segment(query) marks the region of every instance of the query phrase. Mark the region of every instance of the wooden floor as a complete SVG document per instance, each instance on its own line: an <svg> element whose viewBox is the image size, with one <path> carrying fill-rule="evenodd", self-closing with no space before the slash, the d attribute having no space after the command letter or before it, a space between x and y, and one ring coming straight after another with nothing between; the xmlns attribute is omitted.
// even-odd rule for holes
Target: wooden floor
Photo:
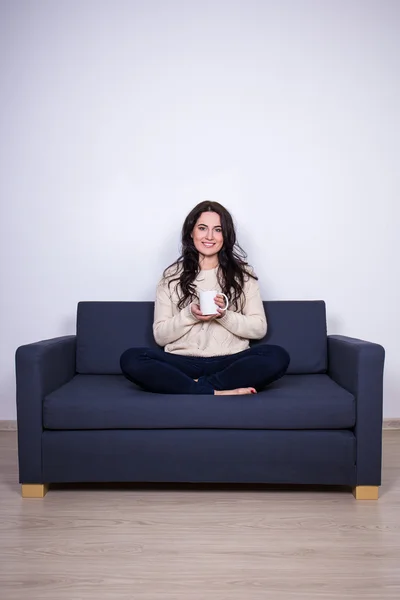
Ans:
<svg viewBox="0 0 400 600"><path fill-rule="evenodd" d="M385 431L383 482L378 501L356 501L350 492L338 489L298 490L246 488L218 489L197 488L89 487L68 487L52 489L43 500L22 500L17 482L16 432L0 432L0 600L59 600L103 599L112 600L197 600L375 599L400 599L400 431Z"/></svg>

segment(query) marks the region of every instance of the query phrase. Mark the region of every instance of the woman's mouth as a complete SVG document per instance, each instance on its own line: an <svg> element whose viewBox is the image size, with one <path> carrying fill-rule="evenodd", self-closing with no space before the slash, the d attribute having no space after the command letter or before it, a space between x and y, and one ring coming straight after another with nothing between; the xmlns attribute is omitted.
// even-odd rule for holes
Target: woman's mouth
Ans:
<svg viewBox="0 0 400 600"><path fill-rule="evenodd" d="M203 245L208 248L210 248L214 246L215 244L216 243L211 243L203 242Z"/></svg>

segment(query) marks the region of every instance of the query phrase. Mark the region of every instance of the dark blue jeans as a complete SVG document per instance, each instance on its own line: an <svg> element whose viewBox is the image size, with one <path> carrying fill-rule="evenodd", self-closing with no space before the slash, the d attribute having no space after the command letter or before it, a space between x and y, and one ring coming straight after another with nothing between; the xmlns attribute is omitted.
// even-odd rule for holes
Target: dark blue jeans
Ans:
<svg viewBox="0 0 400 600"><path fill-rule="evenodd" d="M288 367L290 360L288 353L280 346L263 344L259 344L247 350L231 355L211 357L207 358L191 356L186 356L168 353L160 349L140 348L132 348L127 350L121 355L120 362L122 372L128 379L146 390L157 393L176 394L213 394L215 390L229 390L242 387L254 387L258 391L284 375Z"/></svg>

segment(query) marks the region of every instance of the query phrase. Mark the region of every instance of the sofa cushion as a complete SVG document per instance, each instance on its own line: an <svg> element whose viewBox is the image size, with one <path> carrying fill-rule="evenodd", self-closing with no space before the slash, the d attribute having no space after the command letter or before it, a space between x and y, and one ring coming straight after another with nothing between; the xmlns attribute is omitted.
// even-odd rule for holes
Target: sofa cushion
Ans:
<svg viewBox="0 0 400 600"><path fill-rule="evenodd" d="M119 360L122 352L131 347L157 347L152 332L154 309L154 302L79 302L77 314L77 373L88 374L121 374ZM268 322L268 331L264 339L255 343L269 343L283 346L288 352L291 358L288 373L325 373L327 368L327 339L325 303L321 301L272 301L263 303Z"/></svg>
<svg viewBox="0 0 400 600"><path fill-rule="evenodd" d="M255 396L168 395L145 392L120 375L84 375L80 374L45 398L43 412L44 428L69 430L82 429L171 429L198 428L245 429L344 429L353 427L355 422L355 401L353 395L339 386L326 375L287 375Z"/></svg>
<svg viewBox="0 0 400 600"><path fill-rule="evenodd" d="M326 309L324 301L272 301L263 303L268 323L267 333L264 339L252 343L268 343L282 346L289 353L290 361L287 373L294 374L301 374L324 373L327 369L327 342Z"/></svg>
<svg viewBox="0 0 400 600"><path fill-rule="evenodd" d="M153 337L152 326L154 315L154 302L109 302L79 302L77 310L77 326L76 365L78 373L121 374L119 360L123 351L131 347L158 347Z"/></svg>

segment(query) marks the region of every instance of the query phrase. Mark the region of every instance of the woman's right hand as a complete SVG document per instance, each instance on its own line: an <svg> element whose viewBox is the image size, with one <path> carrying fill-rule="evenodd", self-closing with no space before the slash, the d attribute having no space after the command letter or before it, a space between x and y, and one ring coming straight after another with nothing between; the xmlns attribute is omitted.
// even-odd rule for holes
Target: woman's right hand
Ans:
<svg viewBox="0 0 400 600"><path fill-rule="evenodd" d="M192 303L191 306L191 311L193 315L197 320L207 322L205 321L210 321L214 319L219 316L219 314L211 315L203 315L201 311L200 306L199 304Z"/></svg>

